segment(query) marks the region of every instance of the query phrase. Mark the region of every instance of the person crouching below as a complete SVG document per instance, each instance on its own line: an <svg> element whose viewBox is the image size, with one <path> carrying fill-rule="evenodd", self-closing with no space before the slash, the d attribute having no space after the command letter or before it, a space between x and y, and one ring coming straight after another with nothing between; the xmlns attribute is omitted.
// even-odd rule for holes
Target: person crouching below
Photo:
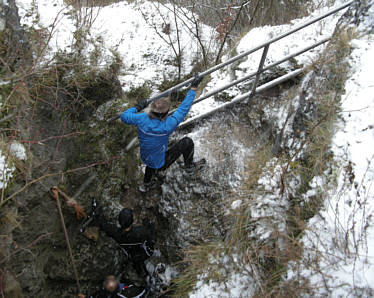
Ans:
<svg viewBox="0 0 374 298"><path fill-rule="evenodd" d="M143 221L143 225L139 226L133 226L133 211L128 208L123 208L119 214L118 219L120 227L107 221L103 215L98 215L99 217L98 221L100 229L106 233L110 237L114 239L119 245L121 249L132 263L136 271L143 279L147 284L149 281L149 274L146 268L145 261L153 255L153 251L156 238L156 233L154 224L153 224L148 221Z"/></svg>

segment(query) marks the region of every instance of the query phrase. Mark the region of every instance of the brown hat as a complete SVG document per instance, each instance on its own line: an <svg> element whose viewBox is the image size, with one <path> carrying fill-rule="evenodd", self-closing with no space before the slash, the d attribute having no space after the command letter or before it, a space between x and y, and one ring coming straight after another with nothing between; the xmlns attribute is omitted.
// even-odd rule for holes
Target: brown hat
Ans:
<svg viewBox="0 0 374 298"><path fill-rule="evenodd" d="M167 98L162 98L157 100L153 102L152 101L151 107L151 111L158 114L163 114L168 112L170 108L170 106Z"/></svg>

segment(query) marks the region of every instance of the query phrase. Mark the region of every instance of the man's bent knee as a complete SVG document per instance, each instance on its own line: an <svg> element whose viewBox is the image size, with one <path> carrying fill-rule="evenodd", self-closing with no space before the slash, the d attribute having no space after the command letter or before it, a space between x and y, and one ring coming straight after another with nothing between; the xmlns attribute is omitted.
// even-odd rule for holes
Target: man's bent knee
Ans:
<svg viewBox="0 0 374 298"><path fill-rule="evenodd" d="M184 138L180 140L180 143L184 148L189 147L193 147L194 145L194 143L192 139L188 137L184 137Z"/></svg>

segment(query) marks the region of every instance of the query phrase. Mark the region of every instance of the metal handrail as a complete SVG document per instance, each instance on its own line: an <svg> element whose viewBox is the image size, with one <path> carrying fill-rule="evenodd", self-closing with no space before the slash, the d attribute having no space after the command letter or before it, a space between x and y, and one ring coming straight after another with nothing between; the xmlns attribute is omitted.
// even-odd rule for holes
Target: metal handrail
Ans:
<svg viewBox="0 0 374 298"><path fill-rule="evenodd" d="M300 25L295 27L289 31L282 34L259 45L230 59L211 68L200 74L200 75L205 76L210 74L222 68L239 60L244 57L249 55L255 52L260 49L265 47L298 31L327 17L334 14L347 7L354 3L354 0L352 0L343 5L331 10L323 15L316 17ZM194 78L191 78L161 93L156 96L151 98L150 101L153 101L159 98L164 97L177 90L181 88L186 86L192 82Z"/></svg>
<svg viewBox="0 0 374 298"><path fill-rule="evenodd" d="M240 102L250 98L253 91L252 90L248 92L238 96L231 101L223 104L215 108L208 112L198 116L188 119L178 126L178 129L182 129L192 124L192 123L207 117L219 111L223 110L236 104ZM282 83L287 81L300 75L307 70L307 66L293 71L287 74L269 82L257 88L256 88L255 92L262 92L274 87Z"/></svg>
<svg viewBox="0 0 374 298"><path fill-rule="evenodd" d="M314 18L298 26L296 26L290 30L259 45L258 45L251 49L240 54L205 71L200 74L202 76L206 76L235 62L246 56L247 56L261 49L267 47L271 44L315 23L348 7L356 1L352 0L338 7L333 9L322 15ZM154 101L160 98L167 96L171 93L188 85L195 79L191 78L153 97L148 100L149 103ZM118 119L121 116L117 116L107 121L111 122ZM265 59L267 54L264 50L263 58ZM256 86L252 89L255 90ZM255 73L258 75L258 72Z"/></svg>
<svg viewBox="0 0 374 298"><path fill-rule="evenodd" d="M194 105L223 91L238 84L248 80L253 77L266 71L291 59L292 58L300 55L327 42L332 39L330 38L332 37L328 37L310 46L306 47L283 58L282 59L270 64L263 68L261 72L256 71L249 74L241 78L231 82L208 93L199 98L194 100L193 105ZM171 115L175 110L176 112L176 108L170 112Z"/></svg>

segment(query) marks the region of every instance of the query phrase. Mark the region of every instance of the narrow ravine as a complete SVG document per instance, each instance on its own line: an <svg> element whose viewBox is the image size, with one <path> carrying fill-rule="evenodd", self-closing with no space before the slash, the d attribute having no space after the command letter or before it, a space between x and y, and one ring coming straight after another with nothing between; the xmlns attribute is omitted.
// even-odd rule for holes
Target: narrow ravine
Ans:
<svg viewBox="0 0 374 298"><path fill-rule="evenodd" d="M118 121L107 121L145 98L149 98L208 68L206 59L215 59L219 46L218 29L191 8L178 7L179 17L172 17L175 4L155 1L116 1L103 5L65 1L8 0L1 2L0 17L0 113L1 142L0 147L0 217L0 294L6 297L77 297L77 284L69 256L56 202L50 194L50 188L55 185L72 198L90 215L93 198L102 209L106 221L116 224L119 212L124 208L132 208L136 226L148 221L155 224L157 236L154 254L146 263L154 288L165 297L287 297L347 294L369 296L373 293L364 274L358 282L345 277L350 268L342 263L354 260L365 272L363 255L366 251L368 263L371 242L360 236L371 231L370 198L371 163L367 165L367 173L358 165L365 162L356 155L365 139L352 135L364 133L370 140L370 110L364 113L365 127L355 130L359 117L349 117L356 110L352 100L345 102L345 86L361 98L371 95L353 87L356 72L363 88L372 88L362 77L370 75L369 67L363 67L371 53L372 35L373 1L355 1L352 6L271 46L265 64L270 64L299 49L331 36L331 41L262 74L259 81L260 85L289 72L306 67L303 73L288 81L177 131L171 138L171 144L188 135L195 143L195 159L205 158L208 164L202 171L190 174L184 170L182 158L166 171L165 184L145 194L139 191L145 168L140 159L136 128ZM62 198L62 212L76 265L82 293L91 293L100 288L106 275L113 274L122 279L129 279L140 285L144 282L114 240L98 229L96 221L86 234L79 233L83 223ZM281 25L287 11L280 11L278 20L266 20L276 26L242 28L232 32L219 60L224 61L339 5L346 1L311 0L306 3L298 3L297 19ZM339 258L328 260L345 260L333 270L319 270L318 254L328 255L329 251L319 250L313 255L314 244L319 245L312 233L334 231L332 221L327 220L335 211L326 205L335 186L344 191L348 185L335 182L351 183L352 193L344 199L351 209L341 206L342 213L349 209L352 235L344 244L351 254L334 251ZM205 78L197 95L202 96L257 69L261 50ZM249 91L253 81L247 81L191 107L188 118L199 116ZM177 107L186 92L186 87L170 97L172 108ZM362 230L355 231L354 211L360 212ZM226 18L242 8L242 4L225 9ZM359 234L362 246L350 246ZM348 139L352 137L355 144L342 150ZM366 200L351 200L355 191ZM321 236L330 247L335 247L327 235ZM345 282L353 288L341 286L341 293L333 289ZM328 279L328 274L342 274L335 279ZM196 16L198 34L192 30ZM357 148L351 156L348 148ZM326 278L325 289L320 283ZM363 182L355 181L356 174ZM370 99L364 103L370 107Z"/></svg>

